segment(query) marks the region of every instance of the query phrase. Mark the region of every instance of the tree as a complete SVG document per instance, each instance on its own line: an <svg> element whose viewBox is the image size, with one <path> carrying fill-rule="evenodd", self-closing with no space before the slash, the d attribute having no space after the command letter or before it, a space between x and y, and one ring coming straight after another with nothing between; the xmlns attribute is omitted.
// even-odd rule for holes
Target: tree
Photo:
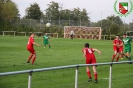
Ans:
<svg viewBox="0 0 133 88"><path fill-rule="evenodd" d="M119 26L123 25L123 23L119 16L111 15L112 16L108 16L107 19L119 25Z"/></svg>
<svg viewBox="0 0 133 88"><path fill-rule="evenodd" d="M52 20L59 20L59 4L53 1L52 2L51 1L49 5L48 3L48 8L45 10L47 19Z"/></svg>
<svg viewBox="0 0 133 88"><path fill-rule="evenodd" d="M83 9L83 11L81 11L81 25L84 26L90 26L90 18L88 16L86 9Z"/></svg>
<svg viewBox="0 0 133 88"><path fill-rule="evenodd" d="M0 3L0 18L9 19L11 19L19 16L18 15L19 12L16 4L10 0L6 0L6 2L1 0Z"/></svg>
<svg viewBox="0 0 133 88"><path fill-rule="evenodd" d="M111 21L107 19L104 19L97 22L98 23L93 24L95 28L96 27L101 27L102 29L102 34L105 35L110 35L110 29L109 29L111 24L113 23ZM101 24L102 22L102 26Z"/></svg>
<svg viewBox="0 0 133 88"><path fill-rule="evenodd" d="M132 31L133 31L133 22L129 23L129 30Z"/></svg>
<svg viewBox="0 0 133 88"><path fill-rule="evenodd" d="M19 12L16 4L10 0L0 0L0 29L1 31L6 30L12 30L13 28L12 23L11 25L11 21L16 20L18 18L18 14Z"/></svg>
<svg viewBox="0 0 133 88"><path fill-rule="evenodd" d="M60 11L61 14L59 15L61 16L60 19L63 20L67 20L72 23L68 24L71 25L69 24L76 26L82 25L80 26L88 26L90 23L89 17L88 17L86 9L83 9L82 11L78 8L74 8L73 10L65 9Z"/></svg>
<svg viewBox="0 0 133 88"><path fill-rule="evenodd" d="M48 3L48 8L44 11L46 11L46 16L47 20L51 20L49 21L54 20L64 20L67 22L65 23L70 23L71 21L71 25L75 25L75 26L78 25L76 26L81 25L88 26L90 21L89 20L89 19L86 9L83 9L81 12L80 8L74 8L73 10L67 9L62 9L62 5L60 6L59 7L59 3L52 1L52 3L51 1L49 5ZM75 24L74 23L75 21Z"/></svg>
<svg viewBox="0 0 133 88"><path fill-rule="evenodd" d="M32 19L40 19L41 17L42 11L41 13L40 8L38 4L36 3L34 3L30 5L31 6L27 8L26 11L26 16L23 18Z"/></svg>
<svg viewBox="0 0 133 88"><path fill-rule="evenodd" d="M111 34L115 35L123 33L123 29L124 31L123 27L124 29L123 24L123 23L119 16L118 16L113 15L109 16L105 19L98 21L95 25L95 26L102 27L103 31L102 29L102 34L105 35L111 35ZM102 22L102 26L101 24Z"/></svg>
<svg viewBox="0 0 133 88"><path fill-rule="evenodd" d="M60 13L60 20L69 20L71 17L71 11L68 9L64 9L66 10L61 10Z"/></svg>
<svg viewBox="0 0 133 88"><path fill-rule="evenodd" d="M118 35L120 30L119 25L117 23L113 23L112 25L111 23L110 30L110 34L113 35L111 34L115 35Z"/></svg>

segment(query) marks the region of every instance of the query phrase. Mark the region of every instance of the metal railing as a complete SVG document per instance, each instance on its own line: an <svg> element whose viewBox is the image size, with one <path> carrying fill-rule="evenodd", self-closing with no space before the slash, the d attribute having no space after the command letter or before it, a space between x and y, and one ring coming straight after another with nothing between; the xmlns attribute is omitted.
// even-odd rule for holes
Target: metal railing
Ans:
<svg viewBox="0 0 133 88"><path fill-rule="evenodd" d="M47 71L52 70L64 69L69 68L76 68L75 73L75 88L78 88L78 68L80 67L91 66L98 65L96 66L105 65L110 65L109 80L109 88L112 88L112 65L115 64L120 64L129 63L133 62L133 60L131 61L127 61L113 62L100 63L94 64L80 64L74 65L62 66L56 67L44 68L29 70L24 70L20 71L8 72L0 73L0 76L13 75L18 74L22 74L29 73L28 82L28 88L31 88L31 83L32 79L31 81L32 77L32 73L35 72Z"/></svg>

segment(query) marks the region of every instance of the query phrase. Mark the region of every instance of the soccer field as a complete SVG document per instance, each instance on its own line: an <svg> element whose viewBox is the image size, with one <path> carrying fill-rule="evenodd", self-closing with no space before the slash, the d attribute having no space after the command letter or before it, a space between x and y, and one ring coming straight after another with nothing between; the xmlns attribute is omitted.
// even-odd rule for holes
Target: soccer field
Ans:
<svg viewBox="0 0 133 88"><path fill-rule="evenodd" d="M110 62L111 61L112 53L113 55L112 41L108 40L97 40L77 39L72 40L70 39L56 38L52 38L50 42L52 49L53 50L49 50L48 45L44 50L43 45L42 41L41 43L42 38L40 37L35 37L35 42L41 44L41 46L39 47L35 46L36 54L37 52L37 57L34 65L31 65L31 63L26 63L29 55L30 53L26 50L26 46L28 39L28 37L18 36L0 36L0 73L5 72L9 72L16 71L33 69L42 68L71 65L78 64L83 64L85 63L85 59L83 57L82 48L84 47L84 43L88 42L89 44L90 42L90 47L93 47L99 49L102 53L102 55L95 53L97 60L98 63ZM75 68L71 68L67 69L64 69L48 71L39 72L33 73L32 78L32 88L74 88L75 78ZM116 64L118 65L113 65L112 80L112 88L133 88L133 64ZM109 65L99 66L97 67L98 75L98 84L94 83L94 78L92 82L87 82L88 80L86 72L85 67L80 67L79 69L78 84L78 88L108 88L108 86L109 80L108 82L109 74ZM1 76L0 77L0 88L27 88L28 82L28 75L30 74L17 74L19 75ZM124 59L122 60L120 59L119 61L126 61L128 59ZM91 68L91 72L93 79L93 72ZM133 55L131 51L131 56L133 59Z"/></svg>

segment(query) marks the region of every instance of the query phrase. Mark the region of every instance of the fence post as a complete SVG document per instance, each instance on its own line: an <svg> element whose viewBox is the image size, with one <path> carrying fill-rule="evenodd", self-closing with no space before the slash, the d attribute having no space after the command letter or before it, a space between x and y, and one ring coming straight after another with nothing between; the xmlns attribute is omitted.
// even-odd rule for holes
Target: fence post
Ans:
<svg viewBox="0 0 133 88"><path fill-rule="evenodd" d="M109 81L109 88L111 88L112 84L112 64L110 64L110 68Z"/></svg>
<svg viewBox="0 0 133 88"><path fill-rule="evenodd" d="M76 66L75 77L75 88L78 88L78 66Z"/></svg>
<svg viewBox="0 0 133 88"><path fill-rule="evenodd" d="M32 70L29 74L28 83L28 88L31 88L31 84L32 74Z"/></svg>
<svg viewBox="0 0 133 88"><path fill-rule="evenodd" d="M3 33L3 37L4 35L4 31L2 31Z"/></svg>
<svg viewBox="0 0 133 88"><path fill-rule="evenodd" d="M15 35L15 30L14 32L14 37Z"/></svg>

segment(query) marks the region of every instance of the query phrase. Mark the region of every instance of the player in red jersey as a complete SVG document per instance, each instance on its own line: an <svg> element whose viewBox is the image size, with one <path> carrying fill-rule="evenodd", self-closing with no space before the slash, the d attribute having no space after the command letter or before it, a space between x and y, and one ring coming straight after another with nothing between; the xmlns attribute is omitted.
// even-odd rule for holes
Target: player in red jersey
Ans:
<svg viewBox="0 0 133 88"><path fill-rule="evenodd" d="M114 59L116 57L116 62L118 62L118 61L120 57L119 57L121 55L122 58L123 58L123 54L122 54L123 53L123 45L122 45L122 40L119 39L119 36L116 36L116 38L113 40L113 49L114 49L114 53L112 57L112 63L114 61ZM117 57L116 56L117 56Z"/></svg>
<svg viewBox="0 0 133 88"><path fill-rule="evenodd" d="M86 64L96 64L96 60L95 56L93 52L95 52L95 51L99 53L100 54L102 53L98 50L93 48L89 48L89 43L85 43L85 47L82 51L84 54L85 59L86 57ZM90 67L88 66L86 66L86 71L89 79L88 82L92 81L91 72L90 71ZM98 79L97 74L96 66L92 66L94 74L95 83L96 83L98 82L97 77Z"/></svg>
<svg viewBox="0 0 133 88"><path fill-rule="evenodd" d="M33 65L36 58L36 54L34 48L33 47L34 45L39 46L40 46L40 45L34 42L34 36L35 36L33 32L29 38L27 46L27 50L31 53L28 59L27 63L30 63L30 59L32 58L32 65Z"/></svg>

